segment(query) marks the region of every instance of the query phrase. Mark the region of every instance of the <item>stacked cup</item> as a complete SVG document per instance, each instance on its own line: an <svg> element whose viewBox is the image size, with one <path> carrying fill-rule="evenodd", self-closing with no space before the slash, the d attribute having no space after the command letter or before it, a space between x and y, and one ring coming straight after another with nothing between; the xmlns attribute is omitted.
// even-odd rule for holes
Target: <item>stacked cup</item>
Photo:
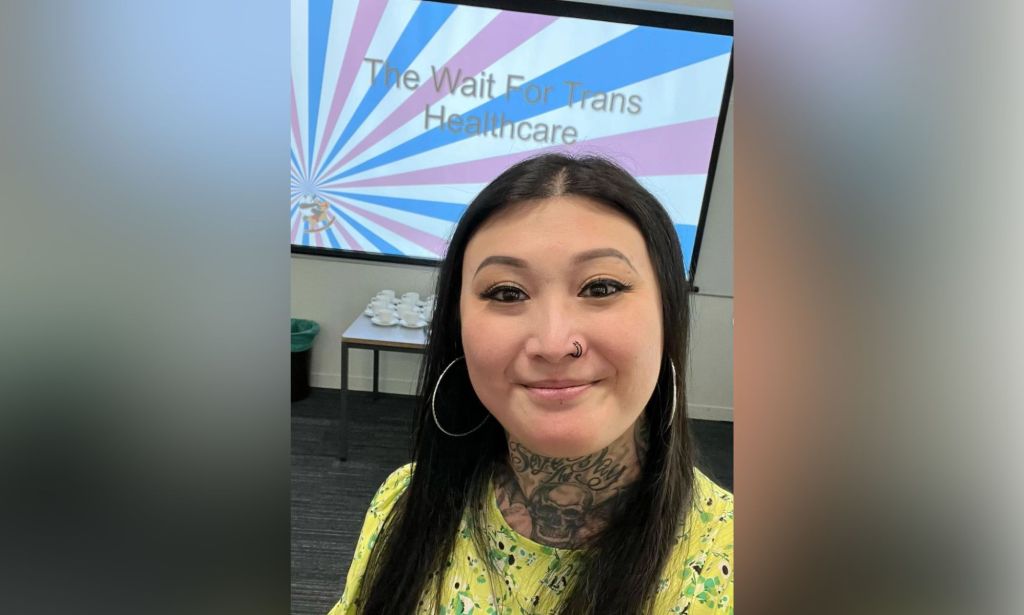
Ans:
<svg viewBox="0 0 1024 615"><path fill-rule="evenodd" d="M370 302L368 309L372 314L373 320L378 324L387 326L397 323L397 315L393 307L394 291L388 290L384 290L377 294Z"/></svg>
<svg viewBox="0 0 1024 615"><path fill-rule="evenodd" d="M385 289L377 293L370 301L364 313L371 318L375 324L386 326L401 324L408 327L417 328L424 327L431 320L434 307L435 295L428 295L424 301L417 292L406 292L397 298L394 290Z"/></svg>
<svg viewBox="0 0 1024 615"><path fill-rule="evenodd" d="M421 314L424 321L430 321L432 317L432 313L434 308L435 295L429 295L423 303L421 310Z"/></svg>
<svg viewBox="0 0 1024 615"><path fill-rule="evenodd" d="M415 292L408 292L403 294L397 308L398 316L407 326L420 326L421 320L421 316L419 306L419 294Z"/></svg>

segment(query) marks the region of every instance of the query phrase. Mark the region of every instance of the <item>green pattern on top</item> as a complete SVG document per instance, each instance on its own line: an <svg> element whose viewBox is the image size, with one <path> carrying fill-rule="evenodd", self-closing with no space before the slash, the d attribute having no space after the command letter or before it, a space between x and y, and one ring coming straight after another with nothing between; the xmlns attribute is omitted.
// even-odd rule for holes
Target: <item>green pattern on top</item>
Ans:
<svg viewBox="0 0 1024 615"><path fill-rule="evenodd" d="M441 599L442 615L515 614L551 614L562 591L571 584L578 559L578 552L539 544L517 533L508 526L498 509L492 487L488 492L484 531L489 542L486 555L478 552L466 519L460 525L451 564L445 568ZM684 524L680 524L669 563L658 583L653 613L687 613L691 615L727 615L733 613L733 496L697 471L692 508ZM344 593L329 615L357 615L351 600L361 584L369 553L389 512L410 481L413 468L411 463L398 469L387 478L371 502L348 574ZM418 615L429 615L432 595L424 599ZM485 556L494 570L489 578Z"/></svg>

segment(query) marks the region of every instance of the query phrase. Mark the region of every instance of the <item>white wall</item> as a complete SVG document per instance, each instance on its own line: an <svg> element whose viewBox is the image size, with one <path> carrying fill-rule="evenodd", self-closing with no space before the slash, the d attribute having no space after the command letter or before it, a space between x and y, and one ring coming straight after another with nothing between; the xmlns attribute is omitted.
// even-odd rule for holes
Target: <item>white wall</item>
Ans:
<svg viewBox="0 0 1024 615"><path fill-rule="evenodd" d="M695 281L701 292L693 297L691 362L687 379L689 412L692 417L731 421L733 416L732 370L733 256L732 218L733 190L733 153L732 104L730 100L715 182L709 207ZM322 326L313 350L311 385L317 387L340 388L340 337L344 329L360 315L370 297L381 289L390 288L398 292L415 291L425 294L432 292L435 268L297 255L292 255L291 298L292 316L316 320ZM380 363L381 391L411 394L415 389L420 357L402 353L382 353ZM352 350L348 382L353 389L370 390L372 381L371 351ZM680 4L661 0L657 2L613 2L620 5L641 8L659 8L678 12ZM705 8L731 10L731 1L703 2Z"/></svg>
<svg viewBox="0 0 1024 615"><path fill-rule="evenodd" d="M416 291L423 295L432 293L435 269L431 267L375 263L364 261L297 255L293 254L291 283L292 317L312 319L320 324L321 330L314 343L311 371L311 386L340 389L340 339L343 332L353 320L360 317L369 299L381 289L390 288L397 292ZM382 353L380 363L380 383L382 392L414 393L419 358L415 355L400 353ZM352 389L370 390L372 386L372 355L371 351L353 350L350 355L349 383Z"/></svg>
<svg viewBox="0 0 1024 615"><path fill-rule="evenodd" d="M732 100L730 100L723 132L722 143L694 281L700 292L693 297L691 331L691 358L687 390L690 415L694 417L732 421L733 413L733 145Z"/></svg>

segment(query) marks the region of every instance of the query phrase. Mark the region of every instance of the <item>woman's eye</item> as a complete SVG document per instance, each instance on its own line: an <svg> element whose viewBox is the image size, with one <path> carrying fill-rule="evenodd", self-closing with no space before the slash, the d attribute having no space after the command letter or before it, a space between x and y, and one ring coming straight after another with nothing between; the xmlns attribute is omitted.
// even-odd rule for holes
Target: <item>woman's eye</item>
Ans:
<svg viewBox="0 0 1024 615"><path fill-rule="evenodd" d="M627 285L611 279L599 279L591 282L586 285L580 293L580 297L589 297L598 298L610 296L628 289Z"/></svg>
<svg viewBox="0 0 1024 615"><path fill-rule="evenodd" d="M526 294L520 288L509 285L501 285L490 289L484 292L482 296L484 298L503 303L509 303L521 301L528 298Z"/></svg>

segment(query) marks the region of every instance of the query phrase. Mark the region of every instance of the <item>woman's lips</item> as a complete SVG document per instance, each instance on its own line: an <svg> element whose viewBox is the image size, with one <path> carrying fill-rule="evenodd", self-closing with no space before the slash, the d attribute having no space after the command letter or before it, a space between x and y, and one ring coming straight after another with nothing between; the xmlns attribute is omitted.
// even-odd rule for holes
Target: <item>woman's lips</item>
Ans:
<svg viewBox="0 0 1024 615"><path fill-rule="evenodd" d="M524 387L530 396L540 401L549 401L566 402L577 398L585 393L593 386L594 382L586 382L582 383L574 382L539 382L541 383L523 384Z"/></svg>

